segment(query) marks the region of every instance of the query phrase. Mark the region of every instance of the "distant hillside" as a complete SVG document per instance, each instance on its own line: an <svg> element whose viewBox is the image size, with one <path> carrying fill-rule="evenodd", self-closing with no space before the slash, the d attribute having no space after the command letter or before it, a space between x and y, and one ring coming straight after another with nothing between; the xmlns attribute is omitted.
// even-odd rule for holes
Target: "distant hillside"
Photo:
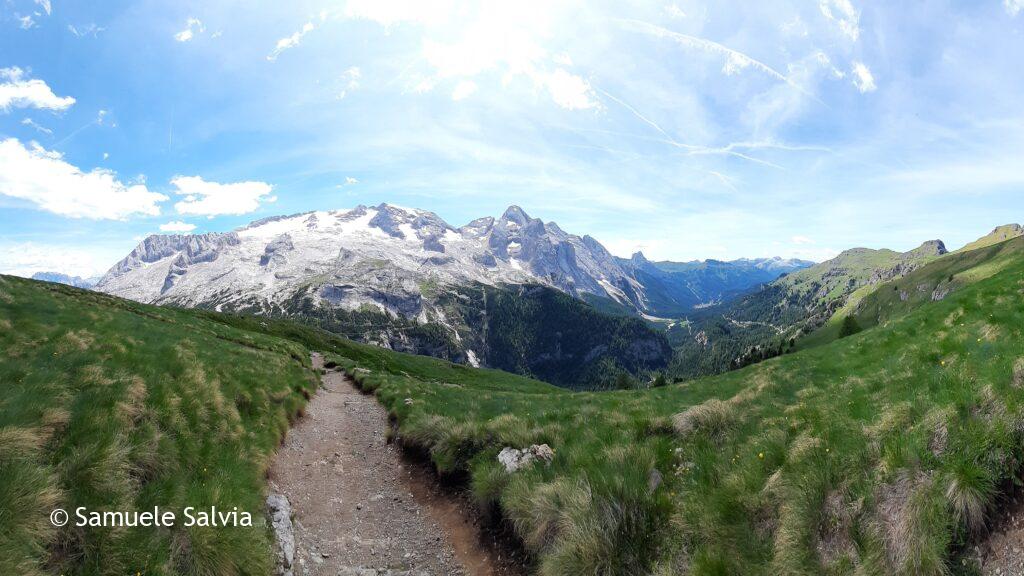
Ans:
<svg viewBox="0 0 1024 576"><path fill-rule="evenodd" d="M780 354L790 347L792 341L824 324L857 290L873 287L892 279L900 277L947 253L944 243L936 240L926 242L916 249L903 253L890 250L851 249L828 261L788 274L754 292L727 303L698 311L690 317L690 322L677 324L669 332L670 340L678 349L670 372L676 377L686 378L704 374L718 373Z"/></svg>
<svg viewBox="0 0 1024 576"><path fill-rule="evenodd" d="M611 387L624 374L634 383L647 379L652 372L663 370L671 360L673 352L664 334L633 315L607 313L547 286L539 285L494 285L472 284L447 289L431 295L446 324L425 323L386 314L367 306L353 311L317 306L314 297L299 294L270 315L277 317L294 318L351 338L404 352L423 354L470 365L497 368L533 377L568 388L593 390ZM437 289L425 285L424 292Z"/></svg>
<svg viewBox="0 0 1024 576"><path fill-rule="evenodd" d="M781 276L812 266L813 262L791 259L744 259L727 262L712 260L688 262L653 262L646 259L642 253L638 252L629 259L618 259L621 266L645 288L643 295L645 307L644 312L655 317L676 318L692 313L695 309L728 301L761 284L775 280Z"/></svg>
<svg viewBox="0 0 1024 576"><path fill-rule="evenodd" d="M990 236L974 244L980 247L967 251L956 251L919 268L868 293L851 297L846 305L837 311L826 325L796 342L799 349L822 345L842 337L844 324L856 331L887 323L928 303L943 300L952 294L987 278L1024 259L1024 235L1010 236L1009 240L996 243L986 241Z"/></svg>

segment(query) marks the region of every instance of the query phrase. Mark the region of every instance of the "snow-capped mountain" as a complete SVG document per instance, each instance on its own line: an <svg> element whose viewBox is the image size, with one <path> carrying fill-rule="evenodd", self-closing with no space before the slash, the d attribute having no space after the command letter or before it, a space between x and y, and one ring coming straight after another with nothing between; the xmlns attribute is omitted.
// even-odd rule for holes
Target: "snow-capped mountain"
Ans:
<svg viewBox="0 0 1024 576"><path fill-rule="evenodd" d="M672 313L721 297L724 291L746 288L809 264L800 261L746 260L733 263L650 263L640 253L631 260L614 258L595 238L566 233L557 224L530 217L518 206L510 206L500 218L483 217L457 229L432 212L384 204L374 207L359 206L348 210L319 211L259 220L232 232L195 235L152 235L106 273L96 286L98 290L144 302L210 307L220 310L274 311L298 294L311 295L321 305L353 310L368 305L393 315L430 322L443 315L430 301L439 286L479 283L487 285L536 283L548 285L580 299L588 295L609 299L643 313L657 314L666 301L666 284L678 279L682 284L668 293L684 292L689 295L670 297ZM746 281L729 281L710 291L697 287L705 277L735 276L754 271Z"/></svg>
<svg viewBox="0 0 1024 576"><path fill-rule="evenodd" d="M531 218L520 207L512 206L499 218L482 218L456 229L431 212L383 204L375 207L360 206L349 210L320 211L260 220L232 232L197 235L151 235L101 279L96 289L143 302L212 307L217 309L272 310L299 292L314 291L321 304L353 310L368 304L392 314L428 320L437 317L426 293L439 285L544 283L577 297L587 293L610 298L628 306L641 306L643 289L595 239L567 234L555 224Z"/></svg>

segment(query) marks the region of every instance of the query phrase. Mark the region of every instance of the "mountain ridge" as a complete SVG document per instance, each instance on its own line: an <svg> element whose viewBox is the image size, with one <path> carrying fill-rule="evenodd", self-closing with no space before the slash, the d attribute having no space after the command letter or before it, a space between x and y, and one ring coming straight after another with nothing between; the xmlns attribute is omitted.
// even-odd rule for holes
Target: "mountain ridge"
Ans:
<svg viewBox="0 0 1024 576"><path fill-rule="evenodd" d="M99 290L145 302L164 302L231 309L230 298L209 292L209 282L189 283L188 274L198 265L211 263L251 239L264 242L256 260L253 254L235 254L242 262L259 262L250 271L251 283L259 283L266 305L273 301L273 286L294 287L289 278L328 273L367 259L395 262L403 277L437 276L443 281L459 283L478 282L489 285L540 282L578 298L585 294L608 298L643 313L662 314L645 294L647 287L636 277L639 267L613 255L592 236L565 233L556 223L530 217L520 206L510 205L498 219L487 215L456 228L431 212L383 203L375 207L359 206L346 210L311 211L259 219L231 231L191 235L151 235L103 275L98 284ZM336 231L350 234L350 244L364 243L363 251L339 241L309 248L316 249L331 248L337 258L317 260L306 257L309 270L260 274L283 267L298 250L295 235ZM727 285L728 290L746 289L811 263L799 260L769 259L743 259L722 264L737 268L732 276L753 275L750 279ZM347 300L350 308L369 303L391 313L418 315L419 311L387 303L364 292ZM704 300L693 298L673 305L672 314L724 296L720 289ZM712 268L717 260L698 263L650 263L655 268ZM365 242L375 240L392 245L392 250L371 249ZM231 276L243 286L246 281L229 269L215 280ZM163 279L154 278L158 273L147 270L157 264ZM676 270L661 270L670 275Z"/></svg>

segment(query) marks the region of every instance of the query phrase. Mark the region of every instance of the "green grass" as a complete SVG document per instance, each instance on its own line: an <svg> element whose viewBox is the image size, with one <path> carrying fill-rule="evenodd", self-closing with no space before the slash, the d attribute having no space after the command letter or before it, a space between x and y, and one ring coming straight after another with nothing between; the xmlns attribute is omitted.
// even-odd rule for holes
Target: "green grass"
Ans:
<svg viewBox="0 0 1024 576"><path fill-rule="evenodd" d="M719 376L647 390L572 393L527 378L359 345L313 328L283 321L142 306L92 293L8 278L0 280L0 344L0 573L266 573L271 562L267 528L191 531L53 531L44 516L56 504L137 507L230 502L260 511L267 460L312 383L306 351L322 350L386 406L404 443L427 451L441 473L467 477L472 493L486 509L499 510L535 559L534 570L541 575L725 574L934 575L970 572L959 552L981 531L1003 487L1018 476L1024 456L1024 258L1002 245L952 275L974 274L939 302L923 301L864 322L860 333ZM556 451L553 461L508 474L496 459L500 449L546 443ZM917 274L949 282L948 270L924 267ZM876 293L900 292L885 284Z"/></svg>
<svg viewBox="0 0 1024 576"><path fill-rule="evenodd" d="M852 315L863 329L888 322L931 302L938 297L944 298L956 291L992 276L1019 261L1024 255L1024 237L1017 237L1010 240L997 243L983 243L980 248L959 251L947 254L897 280L883 284L865 286L853 293L846 304L837 312L825 326L797 340L797 349L804 349L828 343L838 338L844 319Z"/></svg>
<svg viewBox="0 0 1024 576"><path fill-rule="evenodd" d="M292 341L238 329L182 311L140 305L90 292L0 275L0 574L268 574L272 571L271 536L263 517L265 473L273 452L316 384L305 347ZM152 509L156 505L175 512L180 522L173 528L53 528L48 519L53 508L123 511ZM182 510L187 506L248 510L254 516L253 528L182 527Z"/></svg>
<svg viewBox="0 0 1024 576"><path fill-rule="evenodd" d="M527 392L485 384L485 377L448 382L385 362L374 364L339 349L331 357L351 372L363 388L374 391L396 420L402 441L428 450L440 472L468 473L472 490L483 505L498 507L537 559L538 574L570 574L945 574L968 570L959 554L994 508L997 490L1019 473L1024 425L1024 294L1024 259L1016 257L997 267L992 274L875 327L836 342L715 377L644 391L564 394L538 389ZM547 443L557 451L552 463L509 474L495 460L501 447Z"/></svg>

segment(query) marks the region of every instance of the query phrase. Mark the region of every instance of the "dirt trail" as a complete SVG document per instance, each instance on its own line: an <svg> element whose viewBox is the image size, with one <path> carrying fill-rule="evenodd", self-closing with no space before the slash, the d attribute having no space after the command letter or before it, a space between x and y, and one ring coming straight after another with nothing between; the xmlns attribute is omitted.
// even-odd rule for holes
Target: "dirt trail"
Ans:
<svg viewBox="0 0 1024 576"><path fill-rule="evenodd" d="M497 555L481 542L480 534L457 499L429 485L435 481L422 466L403 462L399 449L384 440L388 425L386 412L372 396L362 395L342 372L328 371L322 378L322 387L306 406L306 415L291 429L270 470L271 491L288 497L294 524L295 554L292 569L295 576L318 575L341 576L504 576L518 573L498 562ZM314 355L314 367L322 368L322 358Z"/></svg>

